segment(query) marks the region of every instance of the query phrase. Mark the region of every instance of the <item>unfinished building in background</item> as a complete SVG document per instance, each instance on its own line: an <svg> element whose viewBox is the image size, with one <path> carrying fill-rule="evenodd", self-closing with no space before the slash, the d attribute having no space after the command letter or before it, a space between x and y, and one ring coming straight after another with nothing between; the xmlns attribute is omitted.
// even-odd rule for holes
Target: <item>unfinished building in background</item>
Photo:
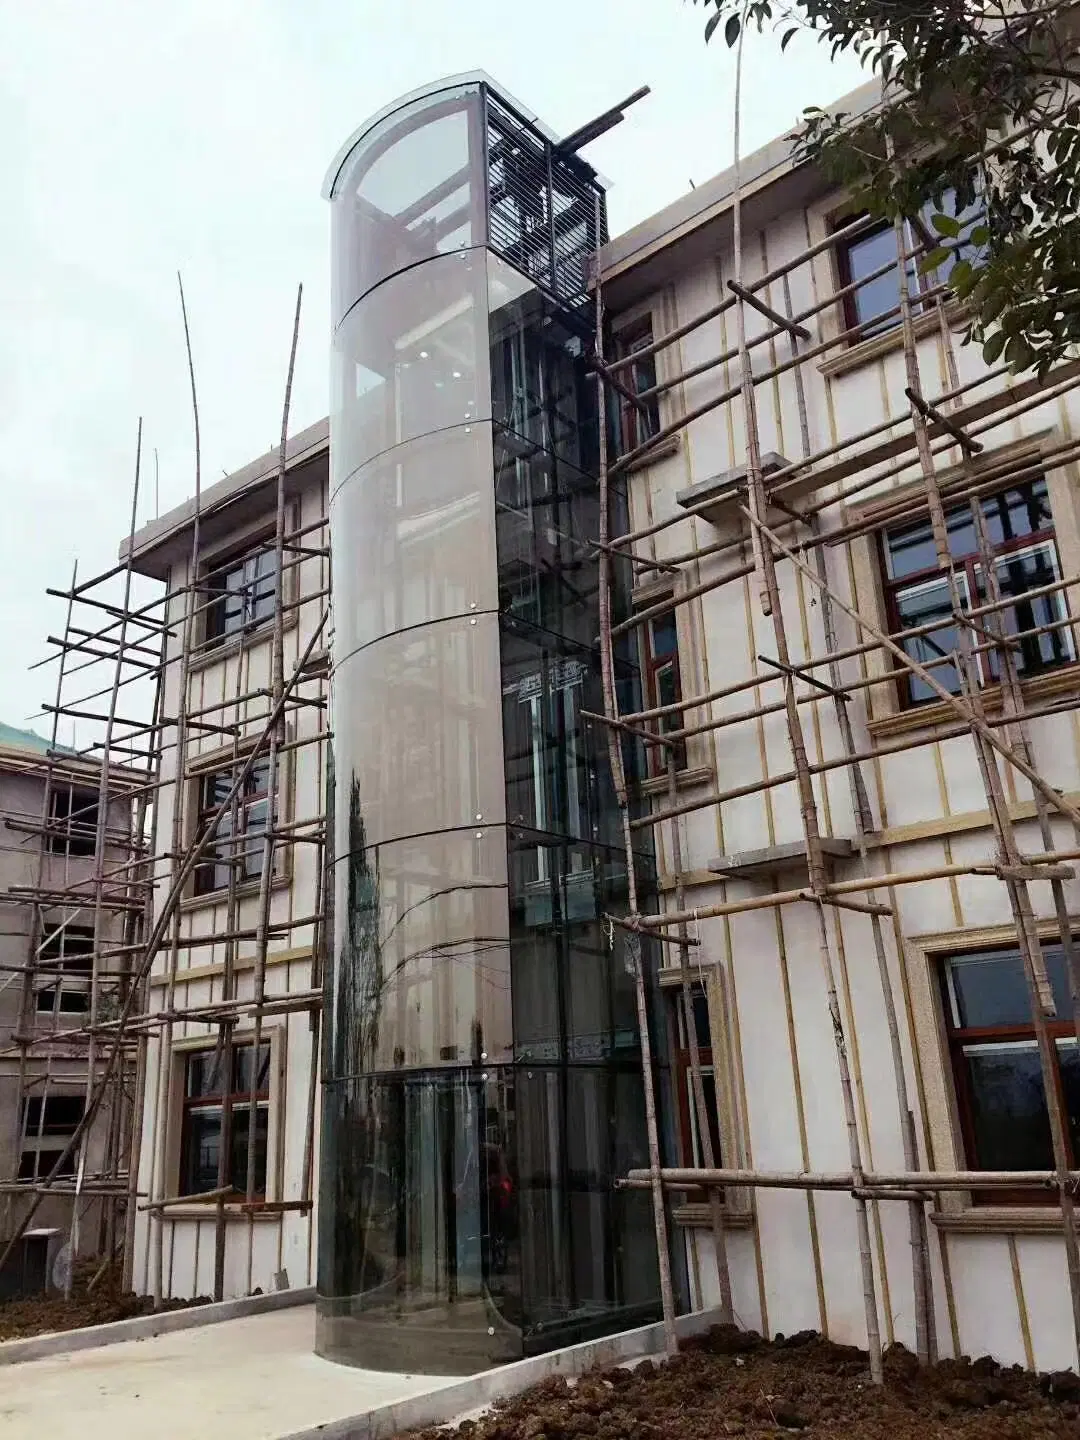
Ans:
<svg viewBox="0 0 1080 1440"><path fill-rule="evenodd" d="M140 1164L125 1171L132 1279L153 1294L231 1293L309 1279L317 1199L321 1350L367 1364L466 1369L678 1308L707 1306L767 1333L812 1328L871 1350L902 1340L924 1359L966 1351L1048 1369L1076 1364L1080 1283L1073 1199L1080 1173L1080 1064L1077 1047L1080 779L1075 623L1080 586L1076 367L1018 380L963 346L947 272L918 273L925 224L873 225L780 141L608 242L601 185L576 154L601 122L559 142L479 75L430 86L362 126L335 164L335 387L329 431L319 426L131 539L118 572L159 586L146 605L108 601L103 633L160 678L153 720L112 730L130 760L152 766L154 892L121 1017L91 1017L105 1054L137 1058ZM326 744L328 510L335 557L333 764ZM324 978L327 1008L320 1133L316 1061ZM840 102L850 114L877 102L869 89Z"/></svg>
<svg viewBox="0 0 1080 1440"><path fill-rule="evenodd" d="M140 854L134 793L145 786L146 774L117 766L105 777L100 765L31 732L0 725L0 1116L0 1238L9 1235L50 1176L33 1229L9 1260L0 1279L0 1295L66 1281L71 1255L98 1255L117 1243L116 1208L120 1195L116 1175L133 1123L134 1069L125 1065L95 1121L76 1148L68 1148L100 1073L84 1026L91 1007L95 949L104 957L97 976L99 1013L115 1009L131 959L131 864ZM96 884L99 833L108 885Z"/></svg>

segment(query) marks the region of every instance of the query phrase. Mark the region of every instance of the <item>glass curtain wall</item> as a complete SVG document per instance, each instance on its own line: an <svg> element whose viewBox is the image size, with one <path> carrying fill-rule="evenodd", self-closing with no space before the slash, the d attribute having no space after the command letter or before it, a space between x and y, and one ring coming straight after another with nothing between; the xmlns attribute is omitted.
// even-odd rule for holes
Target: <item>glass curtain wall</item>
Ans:
<svg viewBox="0 0 1080 1440"><path fill-rule="evenodd" d="M330 517L334 564L332 931L324 1024L317 1349L331 1358L382 1369L464 1372L653 1314L657 1301L655 1248L647 1196L613 1189L617 1176L647 1160L634 990L602 919L626 907L626 872L602 733L581 712L602 709L598 656L596 411L573 236L595 243L595 202L577 170L537 208L521 204L510 240L543 274L577 286L577 303L560 303L493 251L493 205L505 218L509 188L553 176L552 145L478 80L446 85L406 102L365 129L333 171L333 386ZM642 854L640 884L652 887L649 856ZM633 667L622 666L619 684L635 685Z"/></svg>

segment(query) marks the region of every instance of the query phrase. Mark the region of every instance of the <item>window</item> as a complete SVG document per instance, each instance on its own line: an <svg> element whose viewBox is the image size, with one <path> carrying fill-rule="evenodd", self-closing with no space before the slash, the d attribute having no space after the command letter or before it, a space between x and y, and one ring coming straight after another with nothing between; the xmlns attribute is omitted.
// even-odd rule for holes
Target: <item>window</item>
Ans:
<svg viewBox="0 0 1080 1440"><path fill-rule="evenodd" d="M21 1121L23 1139L18 1171L18 1179L37 1180L47 1176L67 1145L84 1114L86 1098L81 1094L50 1094L45 1096L30 1096L24 1099ZM58 1172L58 1176L67 1177L75 1175L78 1147L75 1147Z"/></svg>
<svg viewBox="0 0 1080 1440"><path fill-rule="evenodd" d="M698 1168L706 1164L694 1092L690 1050L686 1029L681 988L672 994L672 1028L675 1039L674 1057L680 1151L680 1165ZM707 997L702 983L694 983L691 988L693 1018L714 1164L720 1166L722 1153Z"/></svg>
<svg viewBox="0 0 1080 1440"><path fill-rule="evenodd" d="M1063 591L1024 597L1062 578L1046 484L1043 478L980 499L1002 597L1015 601L998 613L1005 634L1017 637L1018 648L1013 651L1019 675L1027 677L1074 659L1074 648ZM960 676L951 656L959 644L950 609L947 580L938 568L929 515L886 530L881 539L890 624L895 631L928 626L927 632L901 641L907 653L930 671L949 693L960 692ZM969 501L945 508L949 546L965 606L987 601ZM990 683L1000 676L1000 658L981 632L972 632L981 683ZM937 698L924 681L913 675L900 679L901 703L911 706ZM993 616L978 621L985 630L993 621Z"/></svg>
<svg viewBox="0 0 1080 1440"><path fill-rule="evenodd" d="M269 1112L270 1043L260 1044L257 1071L253 1068L254 1045L238 1043L233 1046L231 1084L226 1088L223 1083L224 1055L214 1047L188 1052L184 1062L184 1092L179 1184L181 1195L199 1195L218 1188L218 1167L226 1107L229 1112L229 1153L224 1182L238 1193L247 1193L247 1154L252 1098L256 1103L255 1194L264 1198L266 1191Z"/></svg>
<svg viewBox="0 0 1080 1440"><path fill-rule="evenodd" d="M37 1012L86 1013L89 1008L94 932L92 927L67 924L57 928L49 926L38 949L38 961L48 979L35 993L35 1004Z"/></svg>
<svg viewBox="0 0 1080 1440"><path fill-rule="evenodd" d="M260 878L269 809L269 758L262 758L255 762L236 800L236 835L232 834L233 806L228 807L217 823L213 838L195 868L194 894L203 895L228 889L230 868L235 866L237 885ZM198 778L197 834L202 835L211 824L219 807L231 792L241 761L237 767L208 771Z"/></svg>
<svg viewBox="0 0 1080 1440"><path fill-rule="evenodd" d="M50 833L47 845L51 852L75 856L91 856L95 853L99 794L98 790L61 783L50 791Z"/></svg>
<svg viewBox="0 0 1080 1440"><path fill-rule="evenodd" d="M987 1170L1053 1169L1053 1158L1040 1062L1031 1016L1026 980L1019 950L1013 947L963 953L944 959L940 970L947 1032L967 1167ZM1057 1018L1049 1022L1058 1060L1055 1079L1068 1123L1071 1169L1080 1158L1080 1070L1064 954L1060 945L1044 944L1043 953L1056 1004ZM1038 1192L1017 1190L1012 1192L986 1191L973 1197L979 1202L1030 1204L1047 1198Z"/></svg>
<svg viewBox="0 0 1080 1440"><path fill-rule="evenodd" d="M868 217L866 228L836 242L837 269L842 288L864 279L890 263L893 267L843 297L845 329L866 326L859 335L851 337L851 344L888 331L900 325L900 313L884 314L900 305L896 237L891 221L871 221ZM904 226L905 249L910 252L920 238L936 238L931 216L940 212L958 220L966 233L979 212L976 207L957 214L955 191L949 190L944 194L942 210L930 202L926 205L918 221ZM917 307L917 293L948 282L953 268L960 259L976 260L982 251L968 243L956 245L953 241L949 258L933 271L920 275L916 258L907 263L913 301ZM846 227L855 217L847 215L838 224Z"/></svg>
<svg viewBox="0 0 1080 1440"><path fill-rule="evenodd" d="M647 710L677 703L682 699L682 690L675 610L665 613L642 624L643 678ZM669 748L657 745L647 745L647 767L650 775L666 775ZM683 728L682 712L673 712L650 723L650 729L657 734L667 733ZM674 746L676 769L685 769L687 764L686 741L681 739Z"/></svg>
<svg viewBox="0 0 1080 1440"><path fill-rule="evenodd" d="M643 409L616 392L618 403L618 433L617 448L622 455L636 449L660 430L658 397L654 395L645 401ZM635 395L654 389L657 383L655 356L648 355L619 372L620 382ZM651 321L618 336L617 351L620 359L652 346L653 341Z"/></svg>
<svg viewBox="0 0 1080 1440"><path fill-rule="evenodd" d="M230 635L250 631L271 620L274 613L277 583L276 551L263 545L230 559L209 570L205 580L205 641L208 646L220 644Z"/></svg>

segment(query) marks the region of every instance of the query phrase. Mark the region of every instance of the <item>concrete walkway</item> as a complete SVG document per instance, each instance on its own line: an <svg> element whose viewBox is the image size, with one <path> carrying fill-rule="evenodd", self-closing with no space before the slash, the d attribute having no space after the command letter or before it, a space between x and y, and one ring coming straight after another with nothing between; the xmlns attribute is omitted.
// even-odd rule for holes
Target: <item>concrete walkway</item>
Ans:
<svg viewBox="0 0 1080 1440"><path fill-rule="evenodd" d="M319 1359L313 1354L314 1306L303 1306L0 1368L0 1435L5 1440L164 1440L269 1440L454 1384L453 1379L362 1371Z"/></svg>

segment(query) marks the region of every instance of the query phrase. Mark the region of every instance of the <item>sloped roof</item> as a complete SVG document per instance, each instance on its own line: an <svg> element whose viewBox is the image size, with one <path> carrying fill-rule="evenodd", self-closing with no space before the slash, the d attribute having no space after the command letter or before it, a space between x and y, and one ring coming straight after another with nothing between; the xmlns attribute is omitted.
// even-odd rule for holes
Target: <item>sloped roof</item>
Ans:
<svg viewBox="0 0 1080 1440"><path fill-rule="evenodd" d="M0 748L25 750L37 754L46 755L52 746L50 741L32 731L19 729L0 721Z"/></svg>

